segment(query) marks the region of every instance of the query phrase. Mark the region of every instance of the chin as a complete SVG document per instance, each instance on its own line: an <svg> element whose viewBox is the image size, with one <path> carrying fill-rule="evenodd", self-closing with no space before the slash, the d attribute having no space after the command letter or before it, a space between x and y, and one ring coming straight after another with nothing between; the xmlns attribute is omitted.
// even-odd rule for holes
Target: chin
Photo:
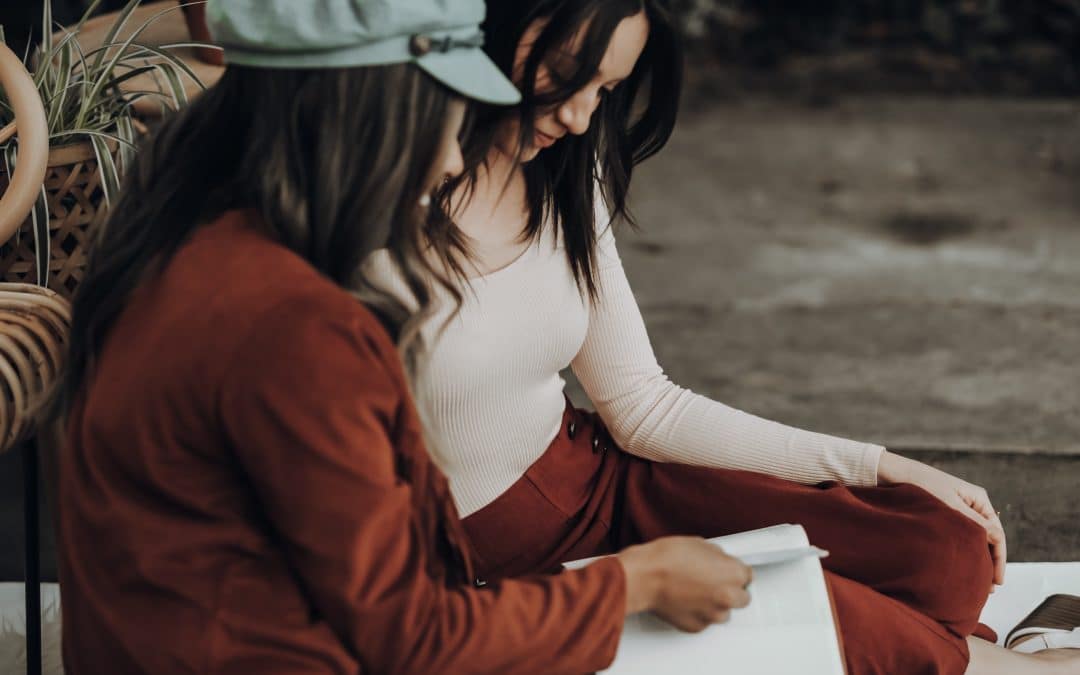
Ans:
<svg viewBox="0 0 1080 675"><path fill-rule="evenodd" d="M520 158L521 163L526 163L536 158L542 149L535 146L530 146L522 150Z"/></svg>

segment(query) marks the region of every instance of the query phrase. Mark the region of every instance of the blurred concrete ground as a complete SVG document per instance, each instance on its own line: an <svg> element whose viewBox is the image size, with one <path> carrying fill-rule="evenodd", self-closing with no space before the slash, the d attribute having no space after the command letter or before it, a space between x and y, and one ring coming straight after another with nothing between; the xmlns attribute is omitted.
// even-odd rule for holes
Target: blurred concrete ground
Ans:
<svg viewBox="0 0 1080 675"><path fill-rule="evenodd" d="M872 98L843 100L822 108L765 100L700 105L683 117L669 146L636 173L631 198L642 232L622 231L620 250L661 362L675 382L744 410L802 427L882 443L986 486L1005 518L1015 560L1080 560L1080 105L1066 102Z"/></svg>

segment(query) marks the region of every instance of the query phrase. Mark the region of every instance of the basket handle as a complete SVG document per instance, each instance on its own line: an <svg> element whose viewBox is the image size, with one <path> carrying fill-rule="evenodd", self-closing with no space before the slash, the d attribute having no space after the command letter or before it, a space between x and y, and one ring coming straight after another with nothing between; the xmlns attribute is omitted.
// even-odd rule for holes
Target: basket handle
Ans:
<svg viewBox="0 0 1080 675"><path fill-rule="evenodd" d="M0 42L0 87L6 92L17 120L0 131L0 136L10 137L14 132L14 125L18 123L19 137L19 157L17 170L9 178L8 188L0 198L0 244L7 242L16 231L35 204L46 174L49 148L48 129L43 105L33 81L18 57L5 45Z"/></svg>

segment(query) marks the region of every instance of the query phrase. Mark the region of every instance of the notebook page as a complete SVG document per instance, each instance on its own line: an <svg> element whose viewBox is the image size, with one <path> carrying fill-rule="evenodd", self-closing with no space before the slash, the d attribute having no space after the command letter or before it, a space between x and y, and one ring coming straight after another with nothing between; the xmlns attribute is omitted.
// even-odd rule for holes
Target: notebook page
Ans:
<svg viewBox="0 0 1080 675"><path fill-rule="evenodd" d="M726 553L738 557L743 554L786 549L801 546L809 546L809 541L804 529L800 525L786 524L781 524L775 526L714 538L709 541L720 546Z"/></svg>
<svg viewBox="0 0 1080 675"><path fill-rule="evenodd" d="M681 633L651 614L644 613L628 617L614 664L605 672L611 675L682 674L715 673L719 675L843 675L844 671L820 561L815 558L804 558L788 563L758 568L750 588L752 600L748 607L733 611L729 621L696 634ZM712 540L733 556L753 551L784 549L808 543L804 532L800 526L783 525ZM567 565L576 568L580 563Z"/></svg>

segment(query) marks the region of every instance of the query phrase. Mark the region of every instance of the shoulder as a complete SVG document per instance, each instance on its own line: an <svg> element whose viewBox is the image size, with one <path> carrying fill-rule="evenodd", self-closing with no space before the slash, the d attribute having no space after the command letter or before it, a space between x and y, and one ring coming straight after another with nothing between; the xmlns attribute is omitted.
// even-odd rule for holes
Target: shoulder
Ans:
<svg viewBox="0 0 1080 675"><path fill-rule="evenodd" d="M247 336L237 344L236 368L262 378L271 367L276 375L296 379L299 386L304 379L312 383L321 377L363 380L369 385L404 390L405 384L399 356L393 341L376 315L358 300L332 284L320 285L312 284L277 293L274 301L252 316Z"/></svg>
<svg viewBox="0 0 1080 675"><path fill-rule="evenodd" d="M297 365L345 359L355 361L357 356L389 366L398 364L396 348L379 319L355 297L319 272L301 257L263 234L251 224L250 217L232 213L207 226L194 237L184 253L185 276L191 277L191 270L202 270L198 279L187 279L187 287L206 300L205 312L218 317L220 328L239 338L234 346L238 362L245 362L256 368L273 364L279 368L291 368Z"/></svg>

